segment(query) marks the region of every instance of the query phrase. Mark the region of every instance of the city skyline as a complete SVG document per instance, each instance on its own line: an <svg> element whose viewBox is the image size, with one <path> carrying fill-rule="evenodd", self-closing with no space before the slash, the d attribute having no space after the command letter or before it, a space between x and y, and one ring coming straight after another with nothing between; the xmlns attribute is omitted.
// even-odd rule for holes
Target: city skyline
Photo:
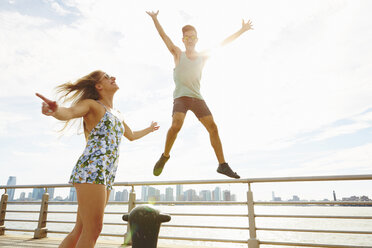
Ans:
<svg viewBox="0 0 372 248"><path fill-rule="evenodd" d="M140 194L136 194L136 200L146 202L161 202L184 201L238 201L236 194L227 189L221 190L221 187L217 186L212 190L199 189L199 194L195 189L191 188L183 192L183 185L179 184L172 187L168 186L163 190L164 194L154 186L141 186ZM42 196L45 191L45 188L33 188L32 192L28 192L28 196L26 198L26 192L22 191L18 188L19 196L18 200L14 198L14 189L9 189L8 192L12 192L13 196L12 199L9 195L9 201L22 200L36 201L42 199ZM77 197L75 187L70 187L68 196L63 197L58 195L54 198L55 188L48 188L49 198L60 201L76 201ZM130 190L125 188L121 191L114 188L110 191L109 201L128 201ZM292 197L284 200L280 196L276 196L275 191L271 191L271 201L331 201L327 198L319 199L304 199L298 195L292 195ZM335 191L333 189L331 200L338 201L336 200L349 201L371 201L368 195L353 195L346 197L337 198ZM16 177L10 176L8 181L8 185L15 185Z"/></svg>

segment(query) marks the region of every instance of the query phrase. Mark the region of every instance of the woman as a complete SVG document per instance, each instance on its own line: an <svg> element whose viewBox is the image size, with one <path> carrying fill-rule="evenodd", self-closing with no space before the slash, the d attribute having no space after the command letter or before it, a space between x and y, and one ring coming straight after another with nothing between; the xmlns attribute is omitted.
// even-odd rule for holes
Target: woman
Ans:
<svg viewBox="0 0 372 248"><path fill-rule="evenodd" d="M113 108L113 98L115 93L119 88L115 81L117 79L99 70L97 70L79 79L74 83L69 83L63 84L57 87L59 93L64 93L65 101L73 101L72 107L67 108L58 106L56 102L52 101L37 93L35 94L44 101L42 104L42 112L44 115L51 116L59 120L66 121L66 126L71 119L83 117L84 132L87 142L86 147L74 168L69 182L73 184L76 189L78 205L77 218L75 226L71 233L65 238L59 247L82 247L86 248L93 247L102 229L104 212L114 180L118 162L120 141L123 134L130 141L138 139L158 129L157 122L152 122L148 128L138 131L133 131L128 127L124 121L119 119Z"/></svg>

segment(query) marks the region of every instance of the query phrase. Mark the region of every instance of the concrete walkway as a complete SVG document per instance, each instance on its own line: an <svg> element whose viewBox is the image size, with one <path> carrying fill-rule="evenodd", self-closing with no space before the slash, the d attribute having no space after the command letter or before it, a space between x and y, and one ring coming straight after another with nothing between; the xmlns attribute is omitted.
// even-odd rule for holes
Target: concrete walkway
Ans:
<svg viewBox="0 0 372 248"><path fill-rule="evenodd" d="M60 243L61 243L62 239L58 238L49 237L41 239L33 239L32 236L24 236L8 235L0 236L0 248L20 247L41 248L57 248ZM125 248L125 247L129 248L132 246L124 246L119 242L115 241L101 240L94 246L97 248ZM158 243L158 248L207 248L200 246L189 246L169 244L161 244L161 239Z"/></svg>

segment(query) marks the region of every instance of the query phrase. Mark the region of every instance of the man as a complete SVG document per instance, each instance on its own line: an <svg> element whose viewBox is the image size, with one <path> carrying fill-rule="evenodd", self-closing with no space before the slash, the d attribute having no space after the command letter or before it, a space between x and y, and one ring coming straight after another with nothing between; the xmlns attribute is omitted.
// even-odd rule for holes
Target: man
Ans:
<svg viewBox="0 0 372 248"><path fill-rule="evenodd" d="M174 45L170 38L166 35L157 18L158 12L146 12L152 19L158 32L168 49L174 57L175 66L174 71L175 90L173 95L174 99L172 124L167 134L164 152L156 164L152 172L156 176L160 175L166 163L170 157L170 151L179 132L183 124L187 111L191 110L205 127L209 133L211 145L214 149L219 165L216 171L229 177L238 179L240 176L230 168L224 157L222 146L217 127L215 123L212 115L200 93L200 83L203 66L208 57L207 53L200 53L195 50L195 46L198 40L196 30L192 25L187 25L182 28L183 36L183 41L185 48L184 52L178 47ZM237 38L246 31L252 29L252 25L251 21L244 22L243 19L241 29L224 40L220 45L226 45Z"/></svg>

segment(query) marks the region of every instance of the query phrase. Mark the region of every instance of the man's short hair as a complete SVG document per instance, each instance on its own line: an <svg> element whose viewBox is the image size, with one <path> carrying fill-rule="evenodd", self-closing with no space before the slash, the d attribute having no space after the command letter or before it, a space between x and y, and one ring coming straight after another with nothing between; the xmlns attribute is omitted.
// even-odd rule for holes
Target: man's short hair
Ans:
<svg viewBox="0 0 372 248"><path fill-rule="evenodd" d="M190 25L185 25L182 29L183 36L185 32L190 31L195 31L196 35L197 33L197 32L194 26Z"/></svg>

